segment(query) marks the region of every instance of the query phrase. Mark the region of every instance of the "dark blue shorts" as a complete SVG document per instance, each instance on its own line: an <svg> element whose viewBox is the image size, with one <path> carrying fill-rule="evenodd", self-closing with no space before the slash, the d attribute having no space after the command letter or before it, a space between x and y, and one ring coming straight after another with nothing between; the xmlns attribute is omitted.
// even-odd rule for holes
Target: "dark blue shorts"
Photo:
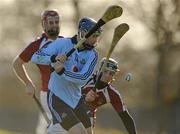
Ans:
<svg viewBox="0 0 180 134"><path fill-rule="evenodd" d="M58 97L54 95L51 91L48 91L47 98L48 96L48 106L52 114L53 118L53 124L60 123L62 127L68 131L70 128L77 124L81 122L84 126L85 128L89 128L91 125L90 119L87 113L87 108L85 104L84 103L83 99L80 99L78 104L75 109L73 109Z"/></svg>

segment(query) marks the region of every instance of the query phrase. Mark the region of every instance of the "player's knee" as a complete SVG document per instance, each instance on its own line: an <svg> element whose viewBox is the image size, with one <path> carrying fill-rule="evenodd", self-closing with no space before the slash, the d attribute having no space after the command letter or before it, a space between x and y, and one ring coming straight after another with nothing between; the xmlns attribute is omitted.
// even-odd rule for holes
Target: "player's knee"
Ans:
<svg viewBox="0 0 180 134"><path fill-rule="evenodd" d="M68 134L68 130L67 132L59 123L55 123L57 124L51 125L49 126L47 130L47 134Z"/></svg>
<svg viewBox="0 0 180 134"><path fill-rule="evenodd" d="M87 128L86 129L88 134L93 134L93 128L91 127Z"/></svg>
<svg viewBox="0 0 180 134"><path fill-rule="evenodd" d="M73 127L69 129L69 133L72 134L88 134L86 129L85 128L82 123L79 123L73 126Z"/></svg>

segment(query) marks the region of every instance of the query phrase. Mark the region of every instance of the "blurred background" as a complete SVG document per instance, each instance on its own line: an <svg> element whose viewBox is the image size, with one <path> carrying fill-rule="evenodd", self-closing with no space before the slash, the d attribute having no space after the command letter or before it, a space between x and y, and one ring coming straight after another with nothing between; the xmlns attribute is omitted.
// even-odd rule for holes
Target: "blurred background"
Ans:
<svg viewBox="0 0 180 134"><path fill-rule="evenodd" d="M125 36L121 39L111 57L118 61L121 69L133 73L133 80L129 82L125 81L121 76L117 77L114 84L123 97L124 101L128 108L136 123L138 133L143 134L180 134L180 58L180 36L180 4L180 0L95 0L7 0L0 0L0 66L1 64L0 74L0 134L34 134L36 128L39 112L38 108L34 100L25 94L24 86L16 77L12 69L12 62L15 56L21 52L27 44L41 34L42 30L40 20L40 14L45 9L57 9L61 15L61 28L60 35L67 36L73 36L77 31L77 23L81 17L88 16L98 20L102 15L108 6L115 4L122 6L124 11L122 16L113 20L104 26L104 32L97 48L101 58L105 56L105 53L110 46L114 28L119 24L125 22L130 25L130 29ZM99 109L97 113L97 122L95 130L95 134L114 134L127 133L120 119L110 104ZM34 64L27 64L27 70L39 89L39 77L38 70Z"/></svg>

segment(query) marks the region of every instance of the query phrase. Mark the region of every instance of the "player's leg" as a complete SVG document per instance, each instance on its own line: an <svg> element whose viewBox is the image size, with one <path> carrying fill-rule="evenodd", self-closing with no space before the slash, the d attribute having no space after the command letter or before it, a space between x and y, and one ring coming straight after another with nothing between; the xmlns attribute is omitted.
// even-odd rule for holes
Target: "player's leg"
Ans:
<svg viewBox="0 0 180 134"><path fill-rule="evenodd" d="M42 106L44 109L50 121L52 121L52 116L47 103L47 92L43 91L41 91L40 94L40 99Z"/></svg>
<svg viewBox="0 0 180 134"><path fill-rule="evenodd" d="M43 91L40 91L40 100L41 104L47 115L50 121L52 120L52 116L50 111L48 107L47 100L47 92ZM36 133L39 134L45 134L46 132L46 130L49 124L48 125L44 119L44 118L41 114L39 115L38 124L36 129Z"/></svg>
<svg viewBox="0 0 180 134"><path fill-rule="evenodd" d="M47 132L47 134L69 134L69 132L62 127L59 123L55 123L57 124L52 124L48 127Z"/></svg>
<svg viewBox="0 0 180 134"><path fill-rule="evenodd" d="M81 98L78 104L74 110L74 112L78 118L82 123L86 129L86 130L88 133L89 134L93 134L92 125L90 118L89 112L90 114L90 112L88 108L84 103L83 97L82 100Z"/></svg>
<svg viewBox="0 0 180 134"><path fill-rule="evenodd" d="M38 118L38 120L36 128L36 134L46 134L46 130L48 125L47 124L45 120L44 119L44 118L41 113L39 113Z"/></svg>
<svg viewBox="0 0 180 134"><path fill-rule="evenodd" d="M74 125L74 126L69 129L69 134L88 134L87 131L81 122L79 122L79 123Z"/></svg>
<svg viewBox="0 0 180 134"><path fill-rule="evenodd" d="M76 116L74 112L73 113L73 109L60 99L51 92L49 90L48 95L48 105L52 114L53 120L53 124L61 123L60 124L67 132L68 130L70 134L87 134L87 132L86 130L80 121Z"/></svg>
<svg viewBox="0 0 180 134"><path fill-rule="evenodd" d="M86 129L87 133L89 134L93 134L93 128L91 127L87 128Z"/></svg>

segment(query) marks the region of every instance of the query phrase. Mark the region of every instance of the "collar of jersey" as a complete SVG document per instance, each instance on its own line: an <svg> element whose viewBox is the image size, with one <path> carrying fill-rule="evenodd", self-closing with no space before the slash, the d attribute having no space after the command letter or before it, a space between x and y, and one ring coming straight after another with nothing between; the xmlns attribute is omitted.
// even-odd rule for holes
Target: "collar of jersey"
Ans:
<svg viewBox="0 0 180 134"><path fill-rule="evenodd" d="M77 39L77 35L75 35L71 38L71 42L75 45L78 43ZM92 50L88 48L79 49L78 47L77 51L79 52L87 50Z"/></svg>
<svg viewBox="0 0 180 134"><path fill-rule="evenodd" d="M71 42L76 45L78 43L77 39L77 35L75 35L71 38Z"/></svg>

